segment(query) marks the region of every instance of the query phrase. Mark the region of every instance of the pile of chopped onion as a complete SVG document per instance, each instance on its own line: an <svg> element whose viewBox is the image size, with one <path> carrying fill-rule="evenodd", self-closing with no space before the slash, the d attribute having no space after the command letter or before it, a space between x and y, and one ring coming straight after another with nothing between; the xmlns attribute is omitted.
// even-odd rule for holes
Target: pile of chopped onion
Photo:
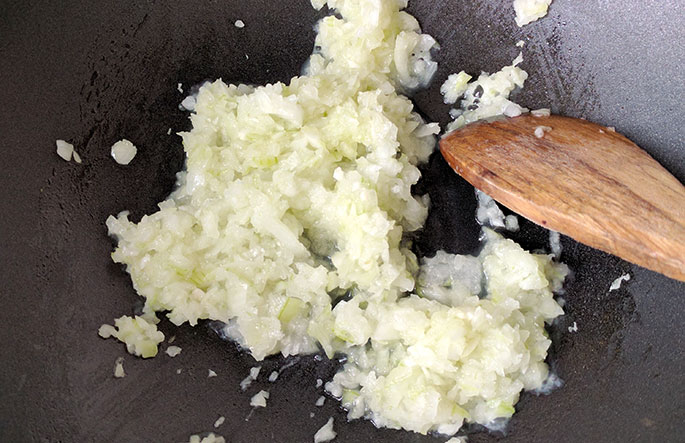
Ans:
<svg viewBox="0 0 685 443"><path fill-rule="evenodd" d="M379 426L454 435L465 422L489 424L512 415L521 389L539 389L547 378L546 353L550 343L543 326L563 312L553 296L568 271L545 255L534 255L489 230L483 252L476 257L440 253L419 263L407 234L419 230L427 217L428 197L410 194L420 175L418 167L434 150L438 125L424 122L401 92L426 85L437 68L429 53L436 41L422 33L416 20L401 9L407 2L390 0L313 0L314 5L338 10L317 24L316 51L309 59L304 76L266 86L228 85L219 80L201 87L192 108L192 130L182 134L187 168L178 175L178 187L154 212L134 224L125 211L107 220L108 231L119 241L112 260L125 265L139 294L145 298L144 315L148 318L160 310L176 325L210 319L225 323L224 334L236 340L258 360L280 352L283 356L323 351L330 357L339 352L348 356L345 365L326 386L327 391L341 400L350 418L367 417ZM494 115L520 113L522 108L508 100L508 94L525 81L526 73L516 67L516 63L491 76L484 74L471 84L465 73L451 77L445 89L448 103L464 96L454 127ZM116 328L103 326L102 336L112 335L127 343L129 350L144 356L156 354L161 332L141 317L121 317ZM331 419L317 434L319 442L335 437ZM252 406L265 406L268 392L262 391L251 399ZM258 377L258 368L244 381L246 385Z"/></svg>

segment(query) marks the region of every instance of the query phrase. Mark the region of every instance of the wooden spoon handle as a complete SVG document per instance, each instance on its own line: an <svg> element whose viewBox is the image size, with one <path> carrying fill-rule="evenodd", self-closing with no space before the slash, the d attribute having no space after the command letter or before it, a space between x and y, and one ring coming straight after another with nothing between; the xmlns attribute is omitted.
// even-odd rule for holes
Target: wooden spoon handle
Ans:
<svg viewBox="0 0 685 443"><path fill-rule="evenodd" d="M647 153L625 137L606 128L586 121L558 116L543 117L525 116L488 123L476 123L447 135L440 143L441 152L453 169L472 184L517 213L547 228L558 231L586 244L681 281L685 281L685 187ZM533 132L543 125L547 131L541 139Z"/></svg>

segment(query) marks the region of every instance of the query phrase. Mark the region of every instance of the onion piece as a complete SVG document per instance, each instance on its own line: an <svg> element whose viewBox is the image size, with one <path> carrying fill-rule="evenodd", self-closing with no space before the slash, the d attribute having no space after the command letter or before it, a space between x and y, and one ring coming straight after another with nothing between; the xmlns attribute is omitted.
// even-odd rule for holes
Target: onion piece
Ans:
<svg viewBox="0 0 685 443"><path fill-rule="evenodd" d="M124 165L128 165L133 159L137 153L137 149L135 145L131 142L125 139L122 139L114 144L111 148L111 155L114 160L119 164Z"/></svg>
<svg viewBox="0 0 685 443"><path fill-rule="evenodd" d="M57 151L56 151L59 156L66 161L71 161L74 150L74 146L71 144L63 140L56 140Z"/></svg>

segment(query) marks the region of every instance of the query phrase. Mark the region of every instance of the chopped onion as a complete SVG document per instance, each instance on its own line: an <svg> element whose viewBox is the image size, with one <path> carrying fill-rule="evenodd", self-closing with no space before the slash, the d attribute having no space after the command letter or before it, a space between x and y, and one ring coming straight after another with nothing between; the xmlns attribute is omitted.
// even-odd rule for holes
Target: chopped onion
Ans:
<svg viewBox="0 0 685 443"><path fill-rule="evenodd" d="M249 375L243 380L241 381L240 386L242 391L244 391L250 386L252 382L258 378L259 373L261 369L261 366L257 366L250 369Z"/></svg>
<svg viewBox="0 0 685 443"><path fill-rule="evenodd" d="M455 102L458 98L457 93L464 94L459 106L449 112L455 120L448 125L447 133L473 122L499 116L515 117L527 110L508 99L510 93L517 87L523 87L524 83L528 76L526 72L515 66L523 60L520 53L510 66L506 66L500 71L493 74L482 73L476 80L468 83L462 93L463 83L467 78L465 73L451 75L441 88L441 92L445 97L445 103Z"/></svg>
<svg viewBox="0 0 685 443"><path fill-rule="evenodd" d="M546 108L540 108L542 109L532 110L531 113L534 117L547 117L551 115L550 109Z"/></svg>
<svg viewBox="0 0 685 443"><path fill-rule="evenodd" d="M513 66L517 66L518 65L524 61L523 57L522 52L519 52L518 56L513 60L512 64Z"/></svg>
<svg viewBox="0 0 685 443"><path fill-rule="evenodd" d="M451 74L439 90L444 97L444 102L447 104L454 104L464 93L468 87L468 83L473 77L462 71L457 74Z"/></svg>
<svg viewBox="0 0 685 443"><path fill-rule="evenodd" d="M552 130L552 128L547 126L537 126L534 131L534 135L538 138L543 138L546 132L548 132Z"/></svg>
<svg viewBox="0 0 685 443"><path fill-rule="evenodd" d="M109 231L119 242L111 258L125 265L135 287L145 298L145 312L163 311L175 325L210 319L222 335L236 341L258 361L277 353L287 356L323 351L330 358L339 353L346 358L341 369L324 388L340 399L350 418L369 417L376 425L420 432L453 434L466 422L486 424L512 416L520 391L540 387L549 373L544 362L550 342L543 326L564 312L553 298L568 270L545 255L530 254L514 243L487 229L483 252L476 257L441 253L420 263L406 242L426 221L429 198L410 193L421 176L419 168L434 151L438 125L425 123L408 98L397 93L426 84L437 68L430 54L436 40L422 33L418 21L402 10L405 1L372 0L315 2L337 11L317 25L316 49L302 75L285 82L259 86L206 83L192 96L191 131L182 133L187 168L178 175L178 187L156 211L134 224L125 212L106 220ZM485 118L519 114L525 110L507 98L515 88L522 87L528 74L512 64L491 75L485 73L466 85L459 108L454 111L456 127ZM266 390L252 398L253 406L266 406ZM244 389L260 374L257 366L240 386ZM335 303L331 294L346 296Z"/></svg>
<svg viewBox="0 0 685 443"><path fill-rule="evenodd" d="M164 339L164 334L158 330L155 324L143 317L139 316L133 317L123 316L115 320L115 326L107 325L102 325L99 329L99 335L103 338L115 337L126 344L128 353L140 356L144 358L154 357L158 351L157 347Z"/></svg>
<svg viewBox="0 0 685 443"><path fill-rule="evenodd" d="M500 228L505 227L505 218L504 214L495 201L489 196L483 192L477 189L476 194L478 205L476 215L477 221L482 224L495 228Z"/></svg>
<svg viewBox="0 0 685 443"><path fill-rule="evenodd" d="M560 239L560 233L556 231L550 230L549 233L549 238L550 248L552 253L557 259L561 257L562 247Z"/></svg>
<svg viewBox="0 0 685 443"><path fill-rule="evenodd" d="M514 103L507 103L506 106L503 111L503 115L507 117L516 117L522 114L522 108L518 105Z"/></svg>
<svg viewBox="0 0 685 443"><path fill-rule="evenodd" d="M514 0L513 3L516 15L516 24L521 27L545 16L547 12L552 0Z"/></svg>
<svg viewBox="0 0 685 443"><path fill-rule="evenodd" d="M181 102L180 107L182 110L191 111L191 112L195 110L196 104L196 97L191 95L192 96L188 96Z"/></svg>
<svg viewBox="0 0 685 443"><path fill-rule="evenodd" d="M189 443L226 443L226 440L221 436L213 433L209 433L206 437L203 438L199 435L192 435L189 440Z"/></svg>
<svg viewBox="0 0 685 443"><path fill-rule="evenodd" d="M333 425L334 421L333 417L330 417L326 424L321 427L315 434L314 439L314 443L320 443L329 441L334 439L338 435L333 429Z"/></svg>
<svg viewBox="0 0 685 443"><path fill-rule="evenodd" d="M123 357L118 357L115 362L114 375L115 378L122 378L126 376L126 374L123 365L123 361L124 361Z"/></svg>
<svg viewBox="0 0 685 443"><path fill-rule="evenodd" d="M70 161L72 157L74 150L74 146L71 144L63 140L57 140L56 143L57 149L57 153L60 157L66 161Z"/></svg>
<svg viewBox="0 0 685 443"><path fill-rule="evenodd" d="M129 140L123 139L114 144L111 148L111 155L114 160L118 163L122 165L128 165L133 159L137 153L137 148Z"/></svg>
<svg viewBox="0 0 685 443"><path fill-rule="evenodd" d="M519 230L519 225L518 218L514 215L509 214L505 218L505 230L515 232Z"/></svg>
<svg viewBox="0 0 685 443"><path fill-rule="evenodd" d="M626 273L615 279L610 286L609 291L614 291L619 289L624 281L629 281L631 277L630 274Z"/></svg>
<svg viewBox="0 0 685 443"><path fill-rule="evenodd" d="M267 405L267 400L269 397L269 392L262 390L261 390L251 398L250 403L251 406L256 407L266 407Z"/></svg>
<svg viewBox="0 0 685 443"><path fill-rule="evenodd" d="M180 354L182 350L183 349L177 346L170 346L166 349L165 353L172 358Z"/></svg>

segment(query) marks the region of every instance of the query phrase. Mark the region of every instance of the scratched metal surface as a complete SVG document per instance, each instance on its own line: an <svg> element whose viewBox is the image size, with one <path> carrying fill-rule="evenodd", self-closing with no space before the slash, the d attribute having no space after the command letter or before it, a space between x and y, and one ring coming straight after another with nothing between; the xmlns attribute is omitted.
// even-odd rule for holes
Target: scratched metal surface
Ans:
<svg viewBox="0 0 685 443"><path fill-rule="evenodd" d="M298 74L313 45L313 25L320 16L305 1L283 2L237 0L230 2L112 2L4 0L0 2L0 146L5 164L1 175L0 264L4 278L0 290L0 442L181 442L191 434L211 431L218 415L227 419L217 431L233 442L310 442L315 431L333 415L339 442L438 442L446 439L378 429L365 420L344 424L344 414L331 399L320 409L313 405L323 390L315 388L315 379L331 377L336 365L306 357L284 371L273 386L260 377L245 395L237 387L255 361L219 339L206 324L196 328L161 326L184 350L178 357L144 361L125 355L126 378L116 381L111 375L115 359L125 353L122 345L96 337L98 325L131 311L138 301L126 274L108 258L112 247L103 223L108 215L130 208L136 217L149 212L167 195L184 160L179 138L166 133L189 128L187 116L176 108L183 96L175 88L180 81L186 88L207 79L261 83L284 79ZM682 130L685 41L681 0L654 2L627 0L622 2L555 0L547 18L522 30L515 27L509 1L412 1L409 9L441 44L439 72L430 88L415 95L418 110L431 119L445 124L448 115L437 90L447 74L463 69L471 73L496 70L516 57L515 41L525 39L523 67L531 74L527 88L516 97L521 103L614 126L641 145L683 181L685 177L685 150ZM574 271L565 295L567 315L549 329L554 341L549 360L565 384L550 396L523 395L505 435L473 429L469 442L681 441L685 428L684 285L563 238L563 259ZM415 248L427 256L439 249L465 253L476 248L473 191L434 154L418 188L429 192L434 207ZM140 152L130 167L119 167L109 157L109 146L123 136L135 141ZM547 248L547 233L526 222L515 238L530 249ZM73 141L84 160L83 166L61 161L53 151L57 137ZM260 389L270 389L269 407L250 414L249 397ZM634 277L618 291L608 293L610 282L626 271ZM285 364L280 358L263 361L263 375ZM232 26L237 18L247 23L243 30ZM566 329L576 321L580 331L570 334ZM219 376L207 380L207 369L215 370Z"/></svg>

